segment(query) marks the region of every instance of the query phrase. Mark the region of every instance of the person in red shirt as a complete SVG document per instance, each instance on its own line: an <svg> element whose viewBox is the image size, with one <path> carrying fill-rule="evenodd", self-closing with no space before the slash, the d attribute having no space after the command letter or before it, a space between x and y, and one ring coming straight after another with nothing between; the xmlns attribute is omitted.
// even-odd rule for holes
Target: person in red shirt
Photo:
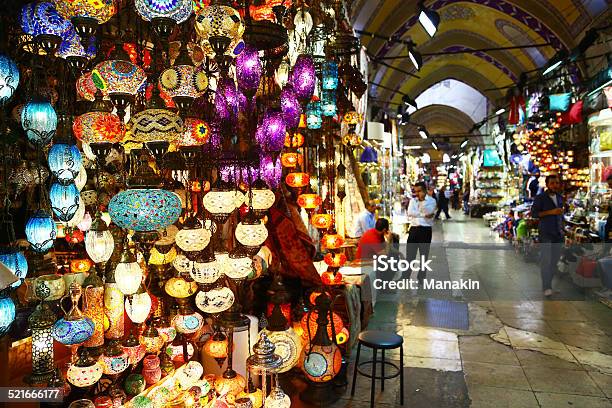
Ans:
<svg viewBox="0 0 612 408"><path fill-rule="evenodd" d="M389 221L384 218L379 218L376 222L375 227L366 231L362 236L358 242L356 257L356 259L367 261L372 260L373 255L378 254L386 249L386 238L389 234Z"/></svg>

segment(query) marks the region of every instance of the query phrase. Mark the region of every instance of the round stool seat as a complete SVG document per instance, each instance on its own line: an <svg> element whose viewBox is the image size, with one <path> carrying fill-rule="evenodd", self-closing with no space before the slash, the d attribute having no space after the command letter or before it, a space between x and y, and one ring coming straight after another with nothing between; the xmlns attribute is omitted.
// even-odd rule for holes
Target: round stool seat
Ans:
<svg viewBox="0 0 612 408"><path fill-rule="evenodd" d="M374 330L370 330L361 332L358 337L359 342L364 345L371 348L384 349L392 349L397 348L401 346L403 342L403 338L396 333Z"/></svg>

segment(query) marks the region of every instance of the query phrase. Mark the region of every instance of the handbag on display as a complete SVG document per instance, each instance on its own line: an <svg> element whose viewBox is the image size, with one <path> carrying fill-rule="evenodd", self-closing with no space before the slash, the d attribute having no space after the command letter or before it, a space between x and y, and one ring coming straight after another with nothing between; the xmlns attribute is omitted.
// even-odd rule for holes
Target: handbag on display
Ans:
<svg viewBox="0 0 612 408"><path fill-rule="evenodd" d="M593 278L594 276L595 269L597 265L597 261L595 259L585 256L580 259L580 260L577 266L576 271L577 274L585 278Z"/></svg>
<svg viewBox="0 0 612 408"><path fill-rule="evenodd" d="M569 108L570 104L571 93L561 93L559 94L553 94L549 95L549 110L552 111L566 112Z"/></svg>
<svg viewBox="0 0 612 408"><path fill-rule="evenodd" d="M569 125L582 123L583 119L583 114L582 116L584 102L581 100L571 105L571 106L567 112L562 113L560 119L560 123L565 125Z"/></svg>

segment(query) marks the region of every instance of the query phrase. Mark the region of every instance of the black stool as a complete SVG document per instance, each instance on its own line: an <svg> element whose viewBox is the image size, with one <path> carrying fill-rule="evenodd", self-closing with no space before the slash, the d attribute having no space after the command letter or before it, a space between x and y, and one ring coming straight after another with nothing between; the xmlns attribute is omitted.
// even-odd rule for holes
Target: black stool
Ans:
<svg viewBox="0 0 612 408"><path fill-rule="evenodd" d="M395 333L380 331L364 331L359 334L358 339L358 345L352 384L351 397L354 396L357 373L372 379L371 388L371 397L370 406L374 408L375 384L375 379L381 379L381 391L384 391L384 383L385 379L396 378L399 374L400 380L400 404L404 405L404 385L403 362L403 338ZM399 348L400 348L400 367L393 363L385 361L385 350ZM362 363L359 362L361 347L362 345L373 349L373 359ZM391 375L385 376L385 364L393 367L398 371ZM359 369L360 366L372 363L371 374L365 373ZM381 363L381 375L377 377L376 372L377 363ZM377 360L377 351L379 348L382 353L382 360Z"/></svg>

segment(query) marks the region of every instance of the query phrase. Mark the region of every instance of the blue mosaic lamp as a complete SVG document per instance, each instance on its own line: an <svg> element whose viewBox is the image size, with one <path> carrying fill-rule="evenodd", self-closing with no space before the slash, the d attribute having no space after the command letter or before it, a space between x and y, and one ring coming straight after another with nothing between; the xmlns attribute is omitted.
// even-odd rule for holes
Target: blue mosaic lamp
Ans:
<svg viewBox="0 0 612 408"><path fill-rule="evenodd" d="M322 125L322 114L321 102L318 100L314 101L310 101L306 107L306 120L308 129L320 129Z"/></svg>
<svg viewBox="0 0 612 408"><path fill-rule="evenodd" d="M40 253L46 253L53 245L53 241L57 234L56 224L50 214L44 210L37 210L30 218L27 222L25 228L26 237L31 246L32 251Z"/></svg>
<svg viewBox="0 0 612 408"><path fill-rule="evenodd" d="M33 143L39 146L44 146L48 144L55 134L58 122L58 117L53 107L49 101L43 100L30 100L24 107L21 113L21 124L29 140Z"/></svg>
<svg viewBox="0 0 612 408"><path fill-rule="evenodd" d="M324 61L322 68L322 86L321 84L323 90L333 90L337 89L338 83L338 66L336 62L332 61Z"/></svg>
<svg viewBox="0 0 612 408"><path fill-rule="evenodd" d="M15 62L6 55L0 52L0 106L2 106L11 98L19 83L20 76L18 67Z"/></svg>
<svg viewBox="0 0 612 408"><path fill-rule="evenodd" d="M28 270L28 264L26 258L22 252L17 250L13 247L5 247L0 249L0 263L4 264L13 274L20 279L16 282L12 283L10 287L14 289L20 286L25 278L27 274Z"/></svg>
<svg viewBox="0 0 612 408"><path fill-rule="evenodd" d="M50 198L52 211L58 219L63 222L68 222L74 217L79 207L80 197L80 193L74 182L65 185L57 182L52 184L50 191Z"/></svg>
<svg viewBox="0 0 612 408"><path fill-rule="evenodd" d="M181 200L177 194L163 189L131 189L120 192L112 198L109 204L109 213L112 220L115 224L122 228L132 230L139 232L154 231L163 229L177 221L182 211L182 205Z"/></svg>
<svg viewBox="0 0 612 408"><path fill-rule="evenodd" d="M10 297L4 297L0 299L0 337L7 333L11 325L14 320L16 312L14 300Z"/></svg>
<svg viewBox="0 0 612 408"><path fill-rule="evenodd" d="M48 161L49 167L52 173L61 184L69 184L77 177L82 166L82 156L77 146L73 144L61 143L55 143L50 147L48 154Z"/></svg>
<svg viewBox="0 0 612 408"><path fill-rule="evenodd" d="M78 302L82 292L81 286L74 281L70 286L69 291L69 295L64 296L64 298L70 297L72 304L70 311L66 312L63 308L61 301L60 305L66 316L58 320L52 327L51 334L56 341L65 345L75 345L80 344L89 339L92 335L94 331L94 324L91 319L83 315L78 306Z"/></svg>
<svg viewBox="0 0 612 408"><path fill-rule="evenodd" d="M72 28L72 24L67 20L60 16L53 4L49 2L34 2L26 4L22 8L20 18L20 22L23 32L36 37L40 35L54 35L63 38L68 31Z"/></svg>
<svg viewBox="0 0 612 408"><path fill-rule="evenodd" d="M337 112L336 94L335 90L322 90L321 107L323 116L331 117L336 116Z"/></svg>
<svg viewBox="0 0 612 408"><path fill-rule="evenodd" d="M151 21L156 18L168 18L173 20L177 23L181 23L187 20L191 15L193 11L193 0L135 0L135 6L138 13L144 20Z"/></svg>

